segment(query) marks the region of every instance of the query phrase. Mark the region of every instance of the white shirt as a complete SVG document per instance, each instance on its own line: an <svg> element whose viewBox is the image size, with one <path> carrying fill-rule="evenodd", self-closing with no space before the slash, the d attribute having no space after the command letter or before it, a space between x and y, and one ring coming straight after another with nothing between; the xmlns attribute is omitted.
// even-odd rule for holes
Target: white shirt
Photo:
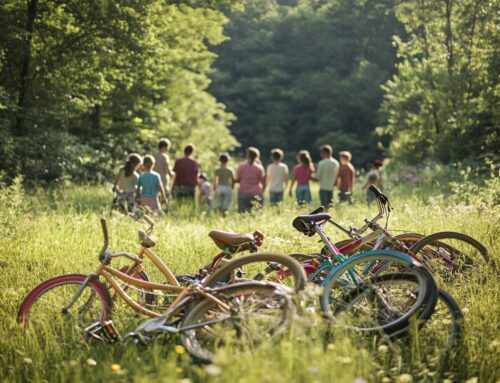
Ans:
<svg viewBox="0 0 500 383"><path fill-rule="evenodd" d="M271 192L282 192L285 190L288 170L288 166L281 162L277 164L273 163L268 165L267 170L267 183Z"/></svg>

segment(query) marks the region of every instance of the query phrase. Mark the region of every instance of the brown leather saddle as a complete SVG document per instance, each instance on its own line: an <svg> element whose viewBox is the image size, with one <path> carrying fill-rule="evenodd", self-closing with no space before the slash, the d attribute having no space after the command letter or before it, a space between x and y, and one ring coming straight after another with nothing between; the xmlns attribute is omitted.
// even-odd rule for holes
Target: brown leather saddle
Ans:
<svg viewBox="0 0 500 383"><path fill-rule="evenodd" d="M209 231L209 235L220 249L223 249L229 247L234 248L251 246L255 239L254 234L243 234L221 231L217 230Z"/></svg>

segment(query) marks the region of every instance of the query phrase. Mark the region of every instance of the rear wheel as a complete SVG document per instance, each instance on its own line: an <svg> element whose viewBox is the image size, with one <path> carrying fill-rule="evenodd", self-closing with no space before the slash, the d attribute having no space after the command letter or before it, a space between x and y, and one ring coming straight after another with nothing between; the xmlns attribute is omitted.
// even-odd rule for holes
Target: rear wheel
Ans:
<svg viewBox="0 0 500 383"><path fill-rule="evenodd" d="M483 276L483 272L492 269L496 269L495 263L489 255L487 250L483 245L473 238L464 234L455 232L438 232L423 238L412 246L409 251L419 259L438 277L445 280L467 277L470 281L470 278L478 278L478 282Z"/></svg>
<svg viewBox="0 0 500 383"><path fill-rule="evenodd" d="M83 289L80 296L70 308L66 309L87 278L87 275L75 274L69 274L56 277L43 282L28 294L20 306L18 314L18 320L29 332L53 337L60 340L74 339L83 332L84 328L97 321L105 321L111 316L111 299L107 288L95 278L90 280Z"/></svg>
<svg viewBox="0 0 500 383"><path fill-rule="evenodd" d="M215 297L229 306L229 310L222 309L213 300L206 298L191 309L185 316L180 327L181 341L189 353L197 360L203 362L212 362L216 350L233 354L252 350L267 341L279 335L288 328L295 314L295 308L290 294L284 289L271 284L248 282L241 283L217 289Z"/></svg>
<svg viewBox="0 0 500 383"><path fill-rule="evenodd" d="M300 263L288 255L268 253L256 253L233 259L220 269L216 270L213 274L209 275L202 285L208 287L212 287L219 283L236 283L242 281L254 280L259 281L268 281L285 285L294 289L294 291L299 291L303 289L307 280L306 274Z"/></svg>

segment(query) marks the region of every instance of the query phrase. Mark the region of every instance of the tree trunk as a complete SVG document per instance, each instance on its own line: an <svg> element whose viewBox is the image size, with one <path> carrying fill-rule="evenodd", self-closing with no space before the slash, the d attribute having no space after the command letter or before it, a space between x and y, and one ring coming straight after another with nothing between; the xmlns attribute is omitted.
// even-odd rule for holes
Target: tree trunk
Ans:
<svg viewBox="0 0 500 383"><path fill-rule="evenodd" d="M37 10L37 0L28 0L27 5L28 16L26 26L26 33L24 39L24 44L22 64L20 78L20 83L18 101L18 107L14 133L20 136L25 133L25 110L28 90L29 88L29 76L31 57L31 50L32 38Z"/></svg>
<svg viewBox="0 0 500 383"><path fill-rule="evenodd" d="M92 131L94 132L98 132L100 129L100 106L99 104L95 104L92 111L91 120Z"/></svg>

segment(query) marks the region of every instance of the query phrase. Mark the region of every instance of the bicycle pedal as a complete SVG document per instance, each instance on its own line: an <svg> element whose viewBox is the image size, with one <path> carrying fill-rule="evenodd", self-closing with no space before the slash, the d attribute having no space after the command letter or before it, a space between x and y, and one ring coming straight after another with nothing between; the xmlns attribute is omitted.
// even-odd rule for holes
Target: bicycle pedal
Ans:
<svg viewBox="0 0 500 383"><path fill-rule="evenodd" d="M85 334L93 339L107 343L114 343L121 340L121 336L114 324L112 320L109 320L104 322L96 322L85 329Z"/></svg>

